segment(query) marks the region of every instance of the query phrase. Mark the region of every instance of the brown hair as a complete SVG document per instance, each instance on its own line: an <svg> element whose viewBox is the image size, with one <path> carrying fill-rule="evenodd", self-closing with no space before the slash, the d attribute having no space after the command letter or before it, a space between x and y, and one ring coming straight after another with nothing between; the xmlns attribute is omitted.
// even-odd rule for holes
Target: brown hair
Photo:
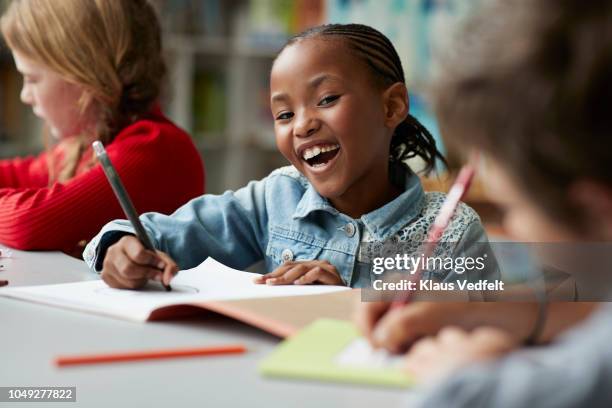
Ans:
<svg viewBox="0 0 612 408"><path fill-rule="evenodd" d="M360 24L328 24L314 27L292 37L285 45L283 49L301 40L311 38L336 39L341 40L357 58L361 59L367 66L375 82L383 86L389 86L398 82L405 83L404 71L398 54L395 48L388 38L379 31L369 26ZM425 163L425 173L435 170L436 160L446 163L444 158L438 149L434 138L431 134L416 118L409 114L403 122L396 128L391 141L390 152L390 161L394 164L398 164L408 167L406 160L417 156L422 158Z"/></svg>
<svg viewBox="0 0 612 408"><path fill-rule="evenodd" d="M537 204L554 218L579 230L584 226L576 207L567 199L570 186L578 179L589 179L612 186L612 116L608 110L612 98L612 2L605 0L503 0L494 3L470 20L460 34L453 48L447 51L440 60L441 72L433 87L433 103L449 148L470 146L482 149L502 164Z"/></svg>
<svg viewBox="0 0 612 408"><path fill-rule="evenodd" d="M96 103L101 113L94 135L82 135L75 139L65 157L57 181L65 181L73 176L86 143L95 138L108 145L121 129L148 112L160 93L161 81L166 69L162 56L160 26L154 10L146 0L13 0L0 21L0 27L9 47L48 67L69 81L82 86L85 91L79 103L82 113L91 103Z"/></svg>

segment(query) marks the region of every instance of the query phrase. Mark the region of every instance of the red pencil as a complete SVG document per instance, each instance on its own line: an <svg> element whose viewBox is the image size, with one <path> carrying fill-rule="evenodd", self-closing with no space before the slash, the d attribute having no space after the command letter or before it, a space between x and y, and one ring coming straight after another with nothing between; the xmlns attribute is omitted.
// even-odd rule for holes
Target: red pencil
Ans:
<svg viewBox="0 0 612 408"><path fill-rule="evenodd" d="M462 167L442 206L429 231L426 242L422 245L423 251L423 257L427 258L432 255L440 239L448 225L460 202L469 189L475 172L474 167L469 163ZM394 301L390 307L394 309L403 306L408 303L412 292L409 292L400 299ZM415 282L420 281L422 271L419 267L412 276L410 281ZM472 160L477 160L477 156Z"/></svg>
<svg viewBox="0 0 612 408"><path fill-rule="evenodd" d="M173 349L168 349L130 352L101 354L69 356L60 356L55 359L55 365L60 366L107 363L155 359L162 359L184 357L204 356L228 354L240 354L246 352L246 348L242 345L227 345L225 346L217 346L197 348Z"/></svg>

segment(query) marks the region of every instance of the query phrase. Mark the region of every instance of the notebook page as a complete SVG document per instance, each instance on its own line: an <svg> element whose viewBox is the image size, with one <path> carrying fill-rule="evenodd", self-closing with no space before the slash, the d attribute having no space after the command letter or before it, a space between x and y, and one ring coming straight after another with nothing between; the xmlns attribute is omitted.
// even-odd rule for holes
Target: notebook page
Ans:
<svg viewBox="0 0 612 408"><path fill-rule="evenodd" d="M6 288L0 289L0 295L12 297L46 304L140 321L146 320L151 312L159 307L210 301L295 296L328 293L350 289L342 286L310 285L287 285L271 286L252 283L257 274L240 271L228 267L209 257L207 260L195 268L181 272L171 281L172 291L166 292L160 284L151 282L142 290L111 289L102 280L63 284Z"/></svg>

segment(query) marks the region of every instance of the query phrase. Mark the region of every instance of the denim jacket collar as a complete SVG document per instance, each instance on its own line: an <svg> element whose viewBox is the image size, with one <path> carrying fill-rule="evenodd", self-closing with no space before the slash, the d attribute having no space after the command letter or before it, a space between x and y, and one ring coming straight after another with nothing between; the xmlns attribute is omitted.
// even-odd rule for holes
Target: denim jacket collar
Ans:
<svg viewBox="0 0 612 408"><path fill-rule="evenodd" d="M421 213L424 204L425 196L420 180L417 175L410 171L406 175L404 192L394 200L375 210L362 216L361 220L374 239L378 241L383 241L395 234L409 223ZM327 199L321 196L311 184L309 184L293 214L293 219L303 218L316 211L324 211L337 216L340 212L332 206Z"/></svg>
<svg viewBox="0 0 612 408"><path fill-rule="evenodd" d="M311 213L317 211L325 211L335 215L339 214L339 211L332 206L327 199L321 196L316 190L313 185L309 183L307 188L297 206L293 214L293 219L305 218Z"/></svg>
<svg viewBox="0 0 612 408"><path fill-rule="evenodd" d="M425 194L419 177L410 170L406 175L404 192L392 201L377 209L361 217L362 222L376 241L385 241L411 222L420 214L425 204Z"/></svg>

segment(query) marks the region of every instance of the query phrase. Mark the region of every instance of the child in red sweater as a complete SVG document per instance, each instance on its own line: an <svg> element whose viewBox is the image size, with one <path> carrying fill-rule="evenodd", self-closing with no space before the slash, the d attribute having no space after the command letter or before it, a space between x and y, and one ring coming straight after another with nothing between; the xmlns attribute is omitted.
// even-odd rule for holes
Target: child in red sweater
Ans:
<svg viewBox="0 0 612 408"><path fill-rule="evenodd" d="M24 77L21 98L45 124L45 133L54 145L39 156L0 161L0 242L19 249L32 250L61 250L73 254L81 253L84 245L107 221L122 217L122 212L90 147L94 140L102 140L139 212L154 211L169 213L190 199L202 194L204 189L204 173L202 161L189 136L164 117L156 103L165 67L161 52L160 30L156 14L146 0L93 2L77 0L13 1L0 21L1 31L13 55L17 69Z"/></svg>

